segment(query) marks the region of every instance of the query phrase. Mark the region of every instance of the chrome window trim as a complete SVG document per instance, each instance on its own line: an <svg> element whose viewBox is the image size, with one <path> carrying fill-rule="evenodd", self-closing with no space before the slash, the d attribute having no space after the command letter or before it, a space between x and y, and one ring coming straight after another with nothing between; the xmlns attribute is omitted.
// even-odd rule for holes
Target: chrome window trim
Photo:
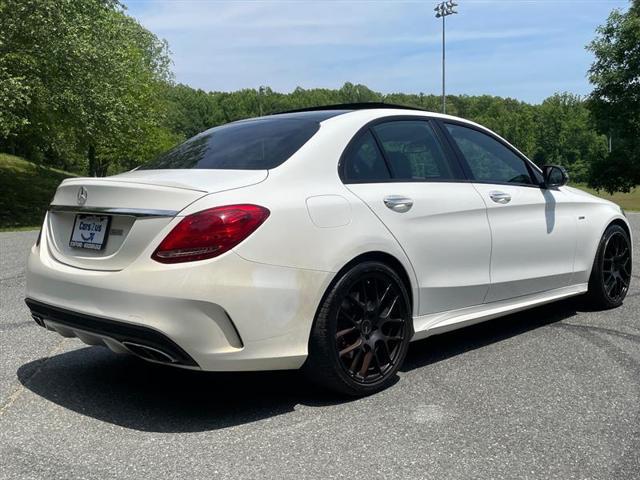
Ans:
<svg viewBox="0 0 640 480"><path fill-rule="evenodd" d="M175 217L180 212L172 210L149 209L135 208L123 208L101 207L74 206L60 205L51 205L48 210L51 212L69 212L83 214L89 214L93 213L98 214L103 214L129 216L141 218L158 218Z"/></svg>

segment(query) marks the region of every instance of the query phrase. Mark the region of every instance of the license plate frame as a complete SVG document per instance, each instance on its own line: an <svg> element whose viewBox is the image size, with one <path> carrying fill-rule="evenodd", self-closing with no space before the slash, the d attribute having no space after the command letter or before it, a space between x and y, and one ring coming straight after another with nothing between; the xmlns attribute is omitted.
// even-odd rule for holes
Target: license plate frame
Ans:
<svg viewBox="0 0 640 480"><path fill-rule="evenodd" d="M91 214L76 214L69 242L69 246L73 248L97 251L101 251L105 248L108 238L112 216L107 215ZM80 225L77 224L80 220ZM85 222L83 227L83 221Z"/></svg>

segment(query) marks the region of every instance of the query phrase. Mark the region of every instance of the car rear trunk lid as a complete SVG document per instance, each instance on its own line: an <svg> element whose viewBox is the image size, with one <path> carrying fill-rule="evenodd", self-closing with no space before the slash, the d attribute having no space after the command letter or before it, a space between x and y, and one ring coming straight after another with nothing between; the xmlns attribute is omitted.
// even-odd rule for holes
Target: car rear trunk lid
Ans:
<svg viewBox="0 0 640 480"><path fill-rule="evenodd" d="M146 170L102 178L77 178L64 180L57 190L47 216L47 230L51 254L59 261L68 265L89 270L122 270L139 256L168 224L187 206L207 194L249 186L265 180L269 172L264 170ZM78 215L90 215L108 219L107 235L102 249L96 250L69 246Z"/></svg>

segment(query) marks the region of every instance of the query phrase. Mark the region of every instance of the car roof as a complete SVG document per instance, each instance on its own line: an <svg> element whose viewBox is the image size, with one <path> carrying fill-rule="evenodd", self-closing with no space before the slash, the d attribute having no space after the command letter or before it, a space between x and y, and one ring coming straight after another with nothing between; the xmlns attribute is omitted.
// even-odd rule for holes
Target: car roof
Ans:
<svg viewBox="0 0 640 480"><path fill-rule="evenodd" d="M358 103L348 103L309 107L279 112L279 114L297 113L304 112L335 111L341 111L346 114L349 111L371 109L395 109L416 110L426 112L427 110L417 107L379 102L362 102Z"/></svg>
<svg viewBox="0 0 640 480"><path fill-rule="evenodd" d="M380 117L398 115L413 115L428 116L436 118L455 120L476 125L475 123L462 118L430 111L419 107L379 102L362 102L360 103L353 103L333 104L321 106L316 106L299 109L283 111L259 118L267 118L275 116L285 118L304 118L314 120L321 122L328 119L350 113L355 115L358 111L362 113L375 111L376 116Z"/></svg>
<svg viewBox="0 0 640 480"><path fill-rule="evenodd" d="M285 119L306 120L322 122L331 118L358 111L369 110L382 110L386 111L395 110L401 110L411 112L419 112L423 114L432 114L432 112L416 107L378 102L364 102L360 103L349 103L315 106L298 109L283 111L263 116L243 119L232 123L242 122L257 121L273 119L275 117L279 119Z"/></svg>

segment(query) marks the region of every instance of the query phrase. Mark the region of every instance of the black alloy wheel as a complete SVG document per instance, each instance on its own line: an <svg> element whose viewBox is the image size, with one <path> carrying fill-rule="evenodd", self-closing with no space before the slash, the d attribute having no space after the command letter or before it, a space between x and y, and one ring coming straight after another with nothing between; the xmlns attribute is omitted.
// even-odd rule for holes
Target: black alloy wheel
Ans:
<svg viewBox="0 0 640 480"><path fill-rule="evenodd" d="M632 267L631 246L629 237L626 231L618 225L611 225L606 230L600 242L596 256L589 284L589 295L596 307L611 308L621 305L628 292L630 284Z"/></svg>
<svg viewBox="0 0 640 480"><path fill-rule="evenodd" d="M391 278L379 272L372 272L360 277L343 297L337 313L336 345L341 363L348 375L356 381L365 384L375 383L387 373L398 361L402 352L402 345L407 333L407 314L401 293Z"/></svg>
<svg viewBox="0 0 640 480"><path fill-rule="evenodd" d="M356 266L343 275L326 296L317 316L310 342L309 358L304 368L311 378L335 390L352 395L366 395L380 390L390 385L405 357L412 334L410 302L406 288L396 273L384 264L376 262L366 262Z"/></svg>
<svg viewBox="0 0 640 480"><path fill-rule="evenodd" d="M629 287L631 275L631 253L628 240L622 232L614 232L607 240L604 250L602 271L603 275L602 281L606 293L613 303L620 301L625 297Z"/></svg>

